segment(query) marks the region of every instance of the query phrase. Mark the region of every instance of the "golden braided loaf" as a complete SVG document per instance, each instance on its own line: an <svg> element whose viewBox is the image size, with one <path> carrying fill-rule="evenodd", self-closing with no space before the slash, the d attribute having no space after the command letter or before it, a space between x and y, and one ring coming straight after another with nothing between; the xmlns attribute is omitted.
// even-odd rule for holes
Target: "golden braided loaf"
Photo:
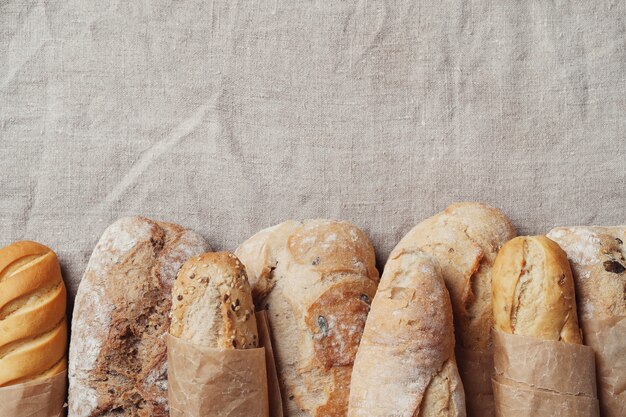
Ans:
<svg viewBox="0 0 626 417"><path fill-rule="evenodd" d="M51 377L67 368L66 352L67 348L66 291L56 254L46 246L31 241L21 241L0 249L0 387Z"/></svg>

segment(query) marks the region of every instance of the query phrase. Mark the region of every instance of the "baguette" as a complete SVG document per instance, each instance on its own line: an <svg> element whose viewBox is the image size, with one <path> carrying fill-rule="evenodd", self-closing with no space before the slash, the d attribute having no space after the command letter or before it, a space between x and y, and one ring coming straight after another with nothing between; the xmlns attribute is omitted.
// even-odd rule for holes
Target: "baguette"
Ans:
<svg viewBox="0 0 626 417"><path fill-rule="evenodd" d="M511 240L501 248L494 264L492 282L493 294L494 328L506 333L535 337L544 340L562 341L567 343L582 344L581 332L578 326L573 279L567 257L558 244L544 236L522 236Z"/></svg>
<svg viewBox="0 0 626 417"><path fill-rule="evenodd" d="M598 393L602 417L621 417L626 415L626 344L626 250L626 226L606 227L562 227L553 229L547 236L560 244L565 251L571 264L576 292L579 317L585 344L591 346L595 352L598 383Z"/></svg>
<svg viewBox="0 0 626 417"><path fill-rule="evenodd" d="M250 286L243 265L231 252L204 253L187 261L182 267L174 284L173 291L172 319L169 333L174 336L204 347L228 349L246 349L259 347L259 340Z"/></svg>
<svg viewBox="0 0 626 417"><path fill-rule="evenodd" d="M157 222L141 217L129 217L117 221L107 228L94 250L78 290L75 303L69 361L69 417L123 416L156 417L168 417L167 387L166 335L169 329L172 285L179 269L186 260L208 250L208 246L200 236L175 224Z"/></svg>
<svg viewBox="0 0 626 417"><path fill-rule="evenodd" d="M10 385L49 378L66 369L67 340L66 305L66 290L61 274L60 266L55 253L47 247L38 243L29 241L21 241L0 249L0 387Z"/></svg>
<svg viewBox="0 0 626 417"><path fill-rule="evenodd" d="M493 400L490 382L493 368L491 331L493 320L491 297L491 271L498 249L508 240L515 236L515 231L509 219L499 210L482 203L458 203L450 206L443 211L423 221L409 231L398 245L408 251L421 251L431 254L434 260L440 268L442 276L450 294L454 318L458 368L462 379L466 396L467 415L471 417L493 417Z"/></svg>
<svg viewBox="0 0 626 417"><path fill-rule="evenodd" d="M462 384L458 372L454 352L454 331L450 299L439 270L429 254L419 251L405 251L403 245L398 245L392 252L386 265L368 317L353 368L348 417L450 417L465 416L465 404Z"/></svg>
<svg viewBox="0 0 626 417"><path fill-rule="evenodd" d="M352 366L378 280L373 247L364 233L351 223L329 220L308 220L303 222L289 221L261 231L246 241L237 249L236 254L245 266L252 286L255 305L267 309L274 343L274 352L281 386L285 415L290 416L325 417L346 415Z"/></svg>

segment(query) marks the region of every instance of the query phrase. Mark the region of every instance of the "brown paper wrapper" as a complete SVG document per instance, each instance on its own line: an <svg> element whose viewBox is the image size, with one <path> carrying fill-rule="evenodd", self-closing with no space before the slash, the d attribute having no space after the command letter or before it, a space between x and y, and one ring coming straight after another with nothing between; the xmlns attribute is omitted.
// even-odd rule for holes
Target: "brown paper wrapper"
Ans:
<svg viewBox="0 0 626 417"><path fill-rule="evenodd" d="M572 344L555 341L547 341L525 336L507 334L499 331L494 331L494 373L493 384L495 407L495 416L500 417L548 417L557 416L580 417L600 417L596 392L594 356L593 350L588 346Z"/></svg>
<svg viewBox="0 0 626 417"><path fill-rule="evenodd" d="M249 349L217 349L198 346L181 339L168 335L168 369L170 417L269 417L265 353L265 348Z"/></svg>
<svg viewBox="0 0 626 417"><path fill-rule="evenodd" d="M266 310L263 310L256 313L257 326L258 328L260 342L260 346L265 348L266 369L268 386L269 408L269 413L270 417L283 417L283 408L277 371L274 358L268 319Z"/></svg>
<svg viewBox="0 0 626 417"><path fill-rule="evenodd" d="M595 355L597 372L598 392L602 417L626 417L626 317L617 317L609 320L586 320L582 322L585 344L593 348Z"/></svg>
<svg viewBox="0 0 626 417"><path fill-rule="evenodd" d="M463 383L465 394L467 414L468 417L492 417L495 415L493 394L491 378L493 373L493 353L489 352L468 350L457 346L456 353L456 357L460 375Z"/></svg>
<svg viewBox="0 0 626 417"><path fill-rule="evenodd" d="M7 417L61 417L65 415L64 406L67 390L67 371L63 371L55 376L42 381L29 382L22 384L12 385L0 388L0 416Z"/></svg>

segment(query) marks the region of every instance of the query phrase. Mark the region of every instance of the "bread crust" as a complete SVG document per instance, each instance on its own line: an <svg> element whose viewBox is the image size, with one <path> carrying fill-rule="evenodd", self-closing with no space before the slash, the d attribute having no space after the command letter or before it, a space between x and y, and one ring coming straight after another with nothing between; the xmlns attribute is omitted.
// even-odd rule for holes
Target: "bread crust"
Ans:
<svg viewBox="0 0 626 417"><path fill-rule="evenodd" d="M386 265L368 317L353 369L348 417L450 417L465 416L465 406L463 390L454 355L454 330L450 298L437 265L430 255L421 251L404 251L405 241L393 250Z"/></svg>
<svg viewBox="0 0 626 417"><path fill-rule="evenodd" d="M0 387L35 380L54 371L59 371L57 364L64 363L67 348L66 291L56 254L49 248L36 242L21 241L0 249Z"/></svg>
<svg viewBox="0 0 626 417"><path fill-rule="evenodd" d="M191 257L210 249L200 236L177 225L157 222L141 217L127 217L119 220L107 228L94 250L78 290L73 316L73 328L69 362L69 417L119 416L168 416L167 397L166 334L169 328L172 284L181 265Z"/></svg>
<svg viewBox="0 0 626 417"><path fill-rule="evenodd" d="M173 288L172 317L170 332L173 336L188 340L202 346L225 349L245 349L259 347L259 341L251 290L243 264L230 252L217 252L202 254L187 261L180 270Z"/></svg>
<svg viewBox="0 0 626 417"><path fill-rule="evenodd" d="M280 379L285 412L289 416L339 416L346 415L352 366L369 308L369 304L375 293L378 281L373 247L364 233L355 226L346 222L318 219L301 222L289 221L261 231L242 244L235 252L246 267L257 307L268 308L276 361Z"/></svg>
<svg viewBox="0 0 626 417"><path fill-rule="evenodd" d="M421 250L432 255L441 269L442 275L450 294L454 316L457 345L463 348L476 351L489 351L491 347L491 328L493 323L491 301L491 270L498 250L507 241L515 236L515 230L507 216L499 210L485 204L465 202L453 204L441 212L423 221L408 232L398 245L409 251Z"/></svg>
<svg viewBox="0 0 626 417"><path fill-rule="evenodd" d="M566 255L557 243L544 236L522 236L511 240L502 247L495 261L492 280L494 319L494 328L507 333L534 337L545 340L552 340L578 344L583 343L578 323L573 278Z"/></svg>
<svg viewBox="0 0 626 417"><path fill-rule="evenodd" d="M582 226L578 227L561 227L552 229L547 237L557 242L567 254L573 273L577 296L578 310L582 322L587 319L602 320L626 316L626 226L607 227L593 226Z"/></svg>

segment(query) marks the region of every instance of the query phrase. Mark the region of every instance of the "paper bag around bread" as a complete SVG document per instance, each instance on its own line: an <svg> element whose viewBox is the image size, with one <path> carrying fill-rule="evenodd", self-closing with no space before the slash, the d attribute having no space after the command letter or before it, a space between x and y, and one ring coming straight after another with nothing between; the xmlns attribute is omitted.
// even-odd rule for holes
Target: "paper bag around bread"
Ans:
<svg viewBox="0 0 626 417"><path fill-rule="evenodd" d="M583 320L582 326L585 344L593 348L595 353L598 389L602 417L621 417L626 416L626 317L616 317L608 320Z"/></svg>
<svg viewBox="0 0 626 417"><path fill-rule="evenodd" d="M254 349L219 349L202 347L168 334L168 369L170 417L198 417L202 416L231 417L283 417L282 404L266 315L265 311L256 313L257 323L261 347Z"/></svg>
<svg viewBox="0 0 626 417"><path fill-rule="evenodd" d="M15 417L60 417L64 416L64 407L67 391L67 371L63 371L53 377L38 381L33 381L20 384L6 386L0 388L0 416Z"/></svg>
<svg viewBox="0 0 626 417"><path fill-rule="evenodd" d="M587 346L556 341L549 341L526 336L514 335L494 330L494 369L493 386L496 417L599 417L599 411L596 391L595 368L593 349Z"/></svg>

